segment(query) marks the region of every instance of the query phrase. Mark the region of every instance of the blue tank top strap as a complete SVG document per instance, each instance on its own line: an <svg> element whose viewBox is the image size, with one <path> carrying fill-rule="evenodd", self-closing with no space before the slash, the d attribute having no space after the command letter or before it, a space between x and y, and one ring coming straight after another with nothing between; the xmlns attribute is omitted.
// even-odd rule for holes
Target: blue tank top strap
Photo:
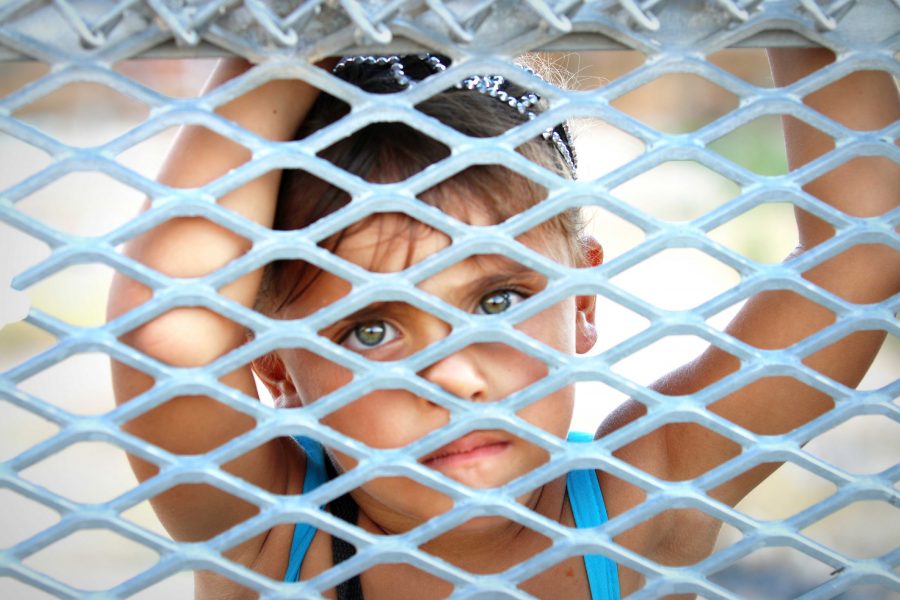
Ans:
<svg viewBox="0 0 900 600"><path fill-rule="evenodd" d="M318 487L327 481L327 476L324 451L321 445L313 439L301 436L293 437L302 447L306 455L306 471L303 486L303 491L308 492ZM299 581L300 569L303 561L315 534L316 530L312 525L298 522L295 526L289 556L289 561L283 581L290 582Z"/></svg>
<svg viewBox="0 0 900 600"><path fill-rule="evenodd" d="M583 469L569 472L567 479L567 490L576 526L578 529L596 527L606 522L608 518L595 469ZM615 562L607 557L595 554L583 556L591 594L592 600L619 600L620 594L617 566ZM583 443L592 441L592 435L573 431L568 437L568 441Z"/></svg>

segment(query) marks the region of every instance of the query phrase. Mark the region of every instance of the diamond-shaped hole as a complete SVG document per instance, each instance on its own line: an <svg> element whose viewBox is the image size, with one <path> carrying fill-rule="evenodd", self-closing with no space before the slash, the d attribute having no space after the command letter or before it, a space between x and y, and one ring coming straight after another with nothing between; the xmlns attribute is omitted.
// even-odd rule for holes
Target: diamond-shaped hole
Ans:
<svg viewBox="0 0 900 600"><path fill-rule="evenodd" d="M879 273L875 269L874 265L891 264L898 258L898 251L885 244L867 244L854 246L832 258L825 260L803 273L803 277L816 283L815 278L809 275L822 271L838 272L847 268L848 258L856 256L857 261L849 263L857 265L859 269L872 269L863 271L872 278L879 277ZM883 289L873 285L848 285L842 289L828 290L845 300L858 304L870 304L887 300L893 294L893 290ZM865 257L868 262L863 264L859 260L860 256Z"/></svg>
<svg viewBox="0 0 900 600"><path fill-rule="evenodd" d="M141 122L148 116L149 111L146 105L103 85L90 82L78 82L65 85L15 112L16 117L42 130L66 144L83 147L95 146L110 141Z"/></svg>
<svg viewBox="0 0 900 600"><path fill-rule="evenodd" d="M766 176L782 175L788 173L787 159L780 115L765 115L744 124L712 142L707 146L713 151L755 173Z"/></svg>
<svg viewBox="0 0 900 600"><path fill-rule="evenodd" d="M173 126L153 135L148 138L138 142L119 153L116 158L117 162L151 180L155 180L159 172L162 162L180 127Z"/></svg>
<svg viewBox="0 0 900 600"><path fill-rule="evenodd" d="M197 96L201 90L203 83L216 65L216 59L194 58L190 60L178 59L152 59L143 58L136 60L126 60L115 64L113 69L131 79L160 93L170 96L181 98L191 98Z"/></svg>
<svg viewBox="0 0 900 600"><path fill-rule="evenodd" d="M707 57L708 62L757 87L770 88L774 86L769 63L764 50L760 48L730 48L715 52Z"/></svg>
<svg viewBox="0 0 900 600"><path fill-rule="evenodd" d="M743 534L736 528L726 523L722 523L713 551L714 553L734 545L742 539L743 539Z"/></svg>
<svg viewBox="0 0 900 600"><path fill-rule="evenodd" d="M691 161L669 161L642 173L612 190L613 195L654 217L671 222L680 222L692 220L716 208L739 194L740 188L732 181L699 163Z"/></svg>
<svg viewBox="0 0 900 600"><path fill-rule="evenodd" d="M206 483L177 484L152 498L153 505L160 516L170 519L163 525L158 525L149 513L150 508L145 502L124 512L122 517L157 532L160 527L166 527L162 537L171 537L177 540L194 543L206 541L242 524L259 514L259 506ZM242 535L240 540L233 543L237 545L262 533L253 528L252 533ZM222 552L227 553L231 548L225 548Z"/></svg>
<svg viewBox="0 0 900 600"><path fill-rule="evenodd" d="M892 89L894 82L890 73L878 70L870 71L856 71L824 86L824 87L809 94L804 99L804 103L818 110L829 104L828 96L833 93L833 89L837 87L845 87L849 89L873 90L871 78L883 78L882 84ZM894 118L889 110L871 111L868 121L871 127L859 127L859 120L840 112L829 115L832 119L844 126L852 129L868 131L879 129L891 124ZM878 117L875 121L870 117Z"/></svg>
<svg viewBox="0 0 900 600"><path fill-rule="evenodd" d="M757 262L764 264L774 264L782 261L797 246L797 231L793 216L794 206L789 203L765 203L752 208L709 232L710 238Z"/></svg>
<svg viewBox="0 0 900 600"><path fill-rule="evenodd" d="M743 539L740 531L699 509L693 508L677 508L663 510L616 537L616 541L621 544L625 539L637 537L639 539L655 532L670 529L689 533L691 543L686 543L679 547L677 551L660 549L653 555L647 557L664 566L688 566L704 560L713 552L734 544Z"/></svg>
<svg viewBox="0 0 900 600"><path fill-rule="evenodd" d="M102 173L94 172L72 172L64 175L20 201L17 206L23 212L54 228L69 234L85 236L99 236L109 232L130 220L138 210L143 200L143 194Z"/></svg>
<svg viewBox="0 0 900 600"><path fill-rule="evenodd" d="M673 371L684 364L691 357L698 356L709 347L709 342L701 337L689 335L669 335L653 342L634 352L614 365L613 371L642 385L649 385L665 374Z"/></svg>
<svg viewBox="0 0 900 600"><path fill-rule="evenodd" d="M738 100L735 95L704 78L693 74L671 73L661 76L613 101L611 105L659 130L668 133L686 133L700 128L734 109L738 106Z"/></svg>
<svg viewBox="0 0 900 600"><path fill-rule="evenodd" d="M726 462L725 456L735 456L741 453L741 446L733 440L697 422L684 420L692 417L680 417L681 420L672 421L637 438L637 442L646 438L667 439L703 439L704 447L715 448L719 462L713 464L708 461L684 461L678 464L649 464L645 468L642 464L642 469L654 476L670 481L686 481L697 478L709 471L720 466ZM712 490L708 493L713 493L717 490Z"/></svg>
<svg viewBox="0 0 900 600"><path fill-rule="evenodd" d="M595 319L597 332L597 342L588 354L595 355L610 349L639 333L647 328L650 323L648 319L599 293L596 297L596 315Z"/></svg>
<svg viewBox="0 0 900 600"><path fill-rule="evenodd" d="M45 459L21 471L22 477L47 488L56 493L77 502L88 503L101 503L112 499L131 489L133 478L124 450L104 442L80 442L67 447Z"/></svg>
<svg viewBox="0 0 900 600"><path fill-rule="evenodd" d="M138 525L154 533L163 537L168 537L168 533L160 521L149 500L145 500L122 512L121 517Z"/></svg>
<svg viewBox="0 0 900 600"><path fill-rule="evenodd" d="M752 600L769 600L773 598L795 598L828 580L833 568L793 548L777 546L771 546L753 552L733 563L728 567L709 576L711 581L730 590L740 597ZM765 587L759 584L764 581Z"/></svg>
<svg viewBox="0 0 900 600"><path fill-rule="evenodd" d="M28 499L7 489L0 489L0 510L6 515L15 515L14 518L4 519L4 526L0 530L0 548L7 548L17 544L50 527L59 521L59 515L51 509L43 505Z"/></svg>
<svg viewBox="0 0 900 600"><path fill-rule="evenodd" d="M108 589L151 567L158 561L159 555L150 549L109 530L103 529L82 529L44 548L25 559L23 563L74 587L86 590L101 590Z"/></svg>
<svg viewBox="0 0 900 600"><path fill-rule="evenodd" d="M585 118L577 118L569 120L570 128L573 134L578 164L578 181L593 181L602 177L627 164L644 153L646 147L643 141L599 119Z"/></svg>
<svg viewBox="0 0 900 600"><path fill-rule="evenodd" d="M239 233L202 216L200 217L173 217L158 224L150 230L132 238L129 243L140 248L139 262L180 278L202 277L218 271L251 249L252 242ZM192 262L175 260L185 253L195 252L197 247L209 244L220 244L229 248L211 256L203 256ZM190 231L191 242L179 243L173 240L161 250L157 241L161 237L179 238L186 231ZM246 272L245 270L226 281L226 285Z"/></svg>
<svg viewBox="0 0 900 600"><path fill-rule="evenodd" d="M21 453L55 434L59 430L56 425L33 414L15 406L4 400L0 400L0 460L7 460Z"/></svg>
<svg viewBox="0 0 900 600"><path fill-rule="evenodd" d="M591 206L580 207L585 226L585 233L594 236L602 246L604 263L609 263L641 243L646 237L643 230L629 221L602 208Z"/></svg>
<svg viewBox="0 0 900 600"><path fill-rule="evenodd" d="M562 87L568 89L591 90L606 86L644 64L645 58L640 52L615 50L605 50L601 51L569 52L562 53L552 52L535 56L539 62L536 69L549 72L551 81L562 80ZM594 38L600 38L615 44L604 35L584 33Z"/></svg>
<svg viewBox="0 0 900 600"><path fill-rule="evenodd" d="M206 453L224 444L233 438L253 429L256 425L255 419L249 415L207 396L183 396L170 399L158 406L130 420L123 427L130 433L173 453L183 455L193 455ZM184 432L210 430L209 423L220 423L227 424L227 429L217 431L215 435L195 436L190 435L176 436L167 433L160 423L169 423L177 420ZM155 474L157 468L142 462L140 469L147 476Z"/></svg>
<svg viewBox="0 0 900 600"><path fill-rule="evenodd" d="M167 153L180 128L173 125L137 142L120 152L116 158L117 162L150 180L158 179L163 183L177 189L199 188L228 173L228 171L214 172L207 170L182 170L178 173L179 177L176 182L171 181L160 168ZM233 140L200 125L190 125L193 130L201 131L207 144L220 150L223 154L233 158L234 163L229 165L229 170L233 170L251 160L251 152ZM136 208L130 211L132 215L137 212ZM294 171L286 170L286 175Z"/></svg>
<svg viewBox="0 0 900 600"><path fill-rule="evenodd" d="M419 194L418 198L427 204L438 207L444 212L461 221L476 226L488 226L501 223L517 215L538 204L547 197L547 189L542 185L499 164L471 166Z"/></svg>
<svg viewBox="0 0 900 600"><path fill-rule="evenodd" d="M248 331L244 326L229 319L214 311L201 307L186 306L172 309L122 335L120 341L138 350L149 357L170 365L182 367L194 367L208 365L250 340ZM209 344L197 344L198 336L207 335L211 331L216 331L219 337L212 339Z"/></svg>
<svg viewBox="0 0 900 600"><path fill-rule="evenodd" d="M629 395L600 381L589 381L579 381L575 386L575 407L572 419L572 430L593 434L597 431L608 415L629 399Z"/></svg>
<svg viewBox="0 0 900 600"><path fill-rule="evenodd" d="M663 309L670 310L685 310L700 305L739 284L740 278L737 272L723 263L698 250L690 248L670 248L657 253L635 266L614 277L613 283L628 292Z"/></svg>
<svg viewBox="0 0 900 600"><path fill-rule="evenodd" d="M43 279L29 288L28 292L31 299L31 305L66 323L81 327L93 327L103 325L106 321L105 307L108 291L114 272L112 268L104 264L96 263L87 263L68 266Z"/></svg>
<svg viewBox="0 0 900 600"><path fill-rule="evenodd" d="M0 132L0 156L4 156L4 167L0 172L0 190L8 188L43 169L51 163L50 157L43 151L8 134Z"/></svg>
<svg viewBox="0 0 900 600"><path fill-rule="evenodd" d="M778 289L772 289L763 293L768 296L768 300L797 307L798 314L802 313L813 322L821 323L820 327L825 327L835 322L834 313L819 304L792 290ZM707 321L710 325L724 332L747 300L741 300L711 316ZM762 349L786 348L802 340L784 337L779 340L768 340L761 338L745 336L745 342ZM812 335L814 331L806 334Z"/></svg>
<svg viewBox="0 0 900 600"><path fill-rule="evenodd" d="M872 559L886 554L896 549L897 541L900 537L900 509L884 501L862 500L851 504L829 515L801 531L812 539L826 545L839 552L854 559Z"/></svg>
<svg viewBox="0 0 900 600"><path fill-rule="evenodd" d="M894 181L900 176L900 165L883 156L864 156L853 158L832 169L804 187L816 193L820 190L827 190L838 185L851 178L863 176L868 180L889 182ZM872 217L885 215L895 208L889 204L884 206L877 202L847 202L840 205L840 209L850 215L860 217Z"/></svg>
<svg viewBox="0 0 900 600"><path fill-rule="evenodd" d="M320 151L317 155L349 173L372 183L395 183L409 178L450 155L450 150L444 144L417 131L405 123L391 122L371 124L328 147Z"/></svg>
<svg viewBox="0 0 900 600"><path fill-rule="evenodd" d="M754 518L762 520L781 520L786 519L830 497L837 489L834 484L791 462L786 462L741 501L738 509Z"/></svg>
<svg viewBox="0 0 900 600"><path fill-rule="evenodd" d="M223 170L218 172L207 169L177 169L178 179L174 183L167 175L167 170L163 170L159 178L160 182L177 189L188 189L201 187L227 174L252 160L252 155L250 151L236 141L204 127L197 125L192 127L207 146L217 148L216 152L232 161L221 165ZM138 163L141 156L148 155L152 148L161 142L157 138L165 139L172 134L171 129L167 129L123 151L119 156L124 157L124 161L127 166L132 166ZM153 179L154 171L143 165L138 171L147 174ZM193 157L178 156L179 159L190 161ZM246 185L251 185L256 181L251 179ZM264 178L269 175L265 173L258 177ZM286 174L292 172L287 169Z"/></svg>
<svg viewBox="0 0 900 600"><path fill-rule="evenodd" d="M352 283L310 262L301 260L283 260L267 264L260 290L256 302L256 309L274 319L284 320L304 318L325 309L344 298L351 293ZM329 247L341 242L338 236L324 241L319 245L328 247L334 252L334 248ZM355 258L351 256L344 256L339 247L336 253L344 258ZM362 267L375 266L370 262ZM387 241L384 246L391 244Z"/></svg>
<svg viewBox="0 0 900 600"><path fill-rule="evenodd" d="M102 353L78 353L51 365L19 383L19 388L65 410L78 414L99 414L110 410L113 406L111 401L112 393L109 371L109 356ZM60 385L61 382L77 382L77 385ZM84 376L91 373L90 377Z"/></svg>
<svg viewBox="0 0 900 600"><path fill-rule="evenodd" d="M501 573L551 547L552 543L551 539L527 526L512 522L505 516L487 514L462 521L452 532L440 535L419 546L423 551L443 558L455 566L471 573L481 575L489 575ZM517 527L516 539L517 543L490 564L486 564L479 552L475 556L460 552L451 553L446 550L453 547L454 536L463 531L476 535L480 533L484 535L492 530L501 531L508 536L512 527ZM527 592L530 587L527 582L521 586Z"/></svg>
<svg viewBox="0 0 900 600"><path fill-rule="evenodd" d="M867 475L879 473L893 466L900 455L900 423L890 418L880 415L860 415L852 418L816 437L805 447L806 451L825 460L834 465L851 473Z"/></svg>

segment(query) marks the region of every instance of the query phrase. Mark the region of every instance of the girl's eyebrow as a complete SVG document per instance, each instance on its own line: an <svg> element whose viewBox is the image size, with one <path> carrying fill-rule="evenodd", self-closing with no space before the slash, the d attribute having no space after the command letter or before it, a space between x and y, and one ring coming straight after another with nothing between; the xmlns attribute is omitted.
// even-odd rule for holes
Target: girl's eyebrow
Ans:
<svg viewBox="0 0 900 600"><path fill-rule="evenodd" d="M405 305L405 302L391 301L379 301L368 305L361 309L343 317L329 327L333 327L350 321L359 322L370 320L374 320L387 314L395 313L398 305Z"/></svg>
<svg viewBox="0 0 900 600"><path fill-rule="evenodd" d="M533 287L535 292L539 291L546 287L547 276L505 256L477 256L478 261L482 263L478 267L484 274L469 281L462 285L459 290L454 290L455 296L458 291L461 297L470 298L508 286L517 284Z"/></svg>

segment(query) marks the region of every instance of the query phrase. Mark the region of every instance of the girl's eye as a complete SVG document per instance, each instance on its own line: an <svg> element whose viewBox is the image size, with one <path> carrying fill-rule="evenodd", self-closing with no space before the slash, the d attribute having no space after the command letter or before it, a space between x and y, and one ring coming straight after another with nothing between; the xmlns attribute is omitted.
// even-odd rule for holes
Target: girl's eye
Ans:
<svg viewBox="0 0 900 600"><path fill-rule="evenodd" d="M351 350L358 351L362 351L369 350L391 341L397 336L397 332L392 326L385 322L380 320L375 320L358 324L351 330L342 343Z"/></svg>
<svg viewBox="0 0 900 600"><path fill-rule="evenodd" d="M480 300L478 308L476 312L489 315L499 314L508 310L513 306L525 299L522 295L512 290L497 290L485 296Z"/></svg>

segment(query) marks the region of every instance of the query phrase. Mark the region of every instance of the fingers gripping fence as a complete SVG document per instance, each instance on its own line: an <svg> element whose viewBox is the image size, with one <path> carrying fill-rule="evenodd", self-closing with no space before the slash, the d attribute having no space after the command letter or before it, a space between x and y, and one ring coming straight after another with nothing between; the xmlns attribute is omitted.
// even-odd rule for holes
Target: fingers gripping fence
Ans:
<svg viewBox="0 0 900 600"><path fill-rule="evenodd" d="M801 98L855 71L877 69L896 74L900 11L896 2L712 1L698 3L615 1L322 1L270 3L246 1L40 2L21 0L0 5L0 56L51 64L51 72L0 99L0 130L51 155L51 165L1 192L0 219L52 248L51 256L14 277L13 286L24 290L70 265L101 262L154 290L152 300L100 327L76 327L33 307L25 320L57 338L55 346L0 374L0 399L58 425L60 432L9 459L0 470L0 486L59 512L58 523L0 552L0 574L60 597L90 595L23 563L30 555L84 528L106 528L159 553L157 564L96 597L127 597L182 570L212 570L266 597L315 597L340 582L383 562L405 562L454 584L453 597L531 597L516 586L570 555L601 554L647 577L635 599L691 592L707 598L736 598L735 593L709 577L764 545L790 546L829 566L836 574L805 597L831 598L863 582L900 592L900 549L869 560L854 559L802 534L801 530L856 500L881 500L896 506L898 466L867 476L853 475L803 450L802 443L856 415L879 414L897 421L896 381L874 391L854 391L806 366L802 359L854 331L879 328L897 336L896 297L874 305L855 305L809 282L802 273L855 245L879 243L897 249L898 210L877 218L853 218L805 193L802 186L855 157L882 156L898 162L896 122L879 131L854 131L808 108ZM64 234L17 209L17 203L68 172L99 171L151 198L150 210L107 234L89 238ZM16 110L76 80L98 83L150 107L151 117L108 143L84 149L65 144L14 116ZM171 189L117 162L118 154L174 125L199 124L250 149L254 160L197 189ZM351 114L301 142L272 143L215 114L214 109L268 81L298 77L353 106ZM418 103L475 73L498 73L549 99L551 110L497 138L472 139L415 110ZM304 169L352 194L352 203L304 230L272 232L216 205L216 199L274 169ZM85 439L103 440L160 467L158 474L106 503L76 503L22 477L19 472ZM118 252L116 246L178 216L201 216L253 242L251 251L207 276L191 279L169 278ZM452 148L452 155L399 184L369 186L316 154L369 123L399 120ZM20 382L76 353L101 352L154 378L149 391L99 416L75 415L19 388ZM514 149L564 119L595 117L643 141L645 153L595 181L566 181L517 154ZM329 271L354 286L348 297L303 319L278 322L216 294L218 288L281 258L303 260ZM181 305L204 307L252 330L254 339L203 367L175 369L120 342L120 336ZM277 411L219 382L221 377L278 348L304 348L353 371L352 381L303 409ZM471 227L416 199L417 195L472 165L502 164L547 188L547 200L494 227ZM426 293L418 285L469 256L500 253L548 277L546 289L500 317L485 320ZM357 555L307 582L282 584L221 556L221 552L280 523L305 522L346 539L358 549ZM374 363L316 333L346 315L379 301L403 301L453 326L451 335L400 362ZM207 483L259 507L257 515L204 543L176 543L120 517L127 509L182 483ZM514 326L561 301L579 294L599 294L648 319L650 326L599 355L570 356L534 340ZM281 496L259 489L219 467L281 435L306 435L359 461L359 466L303 496ZM518 417L516 412L570 383L599 381L642 402L648 414L592 444L569 444ZM176 456L119 428L177 395L207 395L257 421L254 428L202 456ZM668 248L695 248L739 272L740 283L689 311L664 310L616 285L611 279ZM597 206L641 228L645 241L603 265L583 271L558 264L515 239L570 207ZM672 224L619 200L609 191L667 161L693 160L739 184L739 196L690 222ZM666 397L614 372L615 363L671 334L697 336L741 359L741 369L694 395ZM452 238L451 245L400 273L372 273L316 245L370 214L402 212ZM710 238L708 232L762 204L786 200L832 224L839 234L787 264L762 265ZM646 501L597 529L572 529L538 515L514 499L576 467L603 470L646 491ZM713 141L761 116L791 114L835 139L836 149L786 176L760 176L707 149ZM375 450L322 424L319 420L376 389L408 391L450 411L449 424L398 450ZM739 97L739 108L688 135L665 134L612 107L610 102L668 73L695 73ZM401 535L376 536L336 518L319 507L377 477L413 478L454 499L452 510ZM548 365L549 375L495 403L470 403L418 375L429 366L469 345L499 341ZM835 323L786 350L760 350L709 325L708 318L762 290L790 289L835 313ZM498 489L472 490L416 460L470 431L501 429L548 451L550 461ZM475 575L421 550L422 543L480 515L501 515L552 539L551 547L498 575ZM787 375L834 398L835 409L785 435L759 436L705 409L710 404L764 376ZM740 455L687 483L667 483L616 457L612 452L668 423L690 420L741 445ZM741 531L741 540L688 568L663 566L613 542L614 537L670 508L696 508ZM708 492L762 462L790 461L837 486L832 496L783 521L757 520L709 496ZM243 55L259 65L203 97L173 100L109 68L128 57L213 55ZM451 57L453 66L401 93L372 96L310 65L305 58L427 50ZM584 50L632 48L647 55L646 63L595 91L563 91L512 65L509 58L533 49ZM704 60L723 47L799 44L828 46L839 57L833 64L787 87L764 90Z"/></svg>

